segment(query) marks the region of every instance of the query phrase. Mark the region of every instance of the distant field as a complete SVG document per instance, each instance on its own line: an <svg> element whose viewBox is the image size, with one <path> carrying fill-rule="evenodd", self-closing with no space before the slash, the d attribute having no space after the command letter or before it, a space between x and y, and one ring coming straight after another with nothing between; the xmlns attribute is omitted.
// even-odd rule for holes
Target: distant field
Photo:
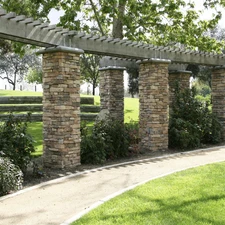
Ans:
<svg viewBox="0 0 225 225"><path fill-rule="evenodd" d="M138 121L139 111L139 100L136 98L125 98L124 101L124 109L125 123L129 123L131 121ZM43 127L41 122L34 122L29 125L29 129L28 130L30 133L34 138L36 142L35 144L36 150L37 151L33 154L36 156L41 155L43 150L42 149L43 138L42 131ZM38 92L18 91L14 91L0 90L0 96L42 96L42 92ZM94 96L95 101L95 105L100 105L100 97L98 96ZM92 97L91 95L82 95L80 96L85 96Z"/></svg>

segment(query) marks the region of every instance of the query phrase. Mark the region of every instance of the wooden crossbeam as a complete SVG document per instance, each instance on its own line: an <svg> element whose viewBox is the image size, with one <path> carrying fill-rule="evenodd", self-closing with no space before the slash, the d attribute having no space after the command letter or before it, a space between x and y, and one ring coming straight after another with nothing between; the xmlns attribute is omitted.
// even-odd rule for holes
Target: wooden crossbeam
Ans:
<svg viewBox="0 0 225 225"><path fill-rule="evenodd" d="M219 55L212 53L209 54L204 52L191 51L183 49L163 46L155 46L150 44L134 42L129 40L122 40L104 36L102 37L92 34L87 34L75 31L69 31L55 25L50 25L46 23L42 23L39 21L32 18L27 18L22 15L17 15L14 13L8 13L4 10L0 8L0 38L12 40L44 47L49 47L62 46L82 49L84 52L115 57L131 59L137 60L142 59L156 58L163 59L168 59L176 63L192 63L212 66L225 65L224 55Z"/></svg>

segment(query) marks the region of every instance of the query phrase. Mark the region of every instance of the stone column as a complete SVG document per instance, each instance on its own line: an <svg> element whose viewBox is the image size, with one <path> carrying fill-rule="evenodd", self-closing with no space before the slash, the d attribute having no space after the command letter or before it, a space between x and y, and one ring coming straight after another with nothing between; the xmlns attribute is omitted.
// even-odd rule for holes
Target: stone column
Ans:
<svg viewBox="0 0 225 225"><path fill-rule="evenodd" d="M179 70L175 70L177 71L169 71L169 106L171 107L175 97L175 89L178 82L180 89L185 89L190 87L190 77L192 73L191 71Z"/></svg>
<svg viewBox="0 0 225 225"><path fill-rule="evenodd" d="M168 66L171 60L155 59L149 59L151 60L140 61L139 84L139 101L140 105L139 120L140 150L153 151L164 150L168 149L168 124L169 126L168 117L169 102L168 79Z"/></svg>
<svg viewBox="0 0 225 225"><path fill-rule="evenodd" d="M216 67L216 68L212 70L212 110L217 116L222 126L222 140L225 140L225 66L223 67Z"/></svg>
<svg viewBox="0 0 225 225"><path fill-rule="evenodd" d="M55 48L51 48L38 52L43 54L43 126L44 144L43 142L44 153L43 158L45 167L62 169L63 168L69 168L74 167L80 164L80 89L80 76L79 55L84 52L82 50L64 47L59 47Z"/></svg>
<svg viewBox="0 0 225 225"><path fill-rule="evenodd" d="M124 90L123 71L127 68L121 67L111 67L109 66L104 68L100 68L100 94L101 110L105 110L104 109L108 111L110 117L116 120L120 120L122 123L124 120Z"/></svg>

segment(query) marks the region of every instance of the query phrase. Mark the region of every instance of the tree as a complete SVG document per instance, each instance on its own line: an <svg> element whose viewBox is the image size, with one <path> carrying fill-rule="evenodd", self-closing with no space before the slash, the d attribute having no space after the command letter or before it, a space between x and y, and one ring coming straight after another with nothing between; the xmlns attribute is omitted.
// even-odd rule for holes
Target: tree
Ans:
<svg viewBox="0 0 225 225"><path fill-rule="evenodd" d="M210 20L200 20L201 11L195 11L195 5L192 1L178 0L164 0L160 1L150 0L87 0L51 0L47 1L43 0L0 0L0 6L8 11L13 11L19 14L23 14L27 16L31 16L35 19L40 19L44 21L48 21L48 14L52 8L64 10L65 15L61 17L59 25L75 30L90 32L94 32L103 35L109 35L115 38L126 38L137 41L142 41L158 45L173 45L178 43L183 44L188 48L192 48L207 51L220 51L224 44L214 38L204 35L206 31L214 28L222 16L221 12L217 11ZM203 5L206 9L215 9L219 6L225 7L225 2L222 0L204 0Z"/></svg>
<svg viewBox="0 0 225 225"><path fill-rule="evenodd" d="M89 0L80 0L78 1L68 0L61 2L60 7L65 11L65 15L61 17L61 25L66 26L71 29L80 30L90 32L94 26L94 28L96 33L100 33L102 35L109 35L115 38L121 38L125 37L131 40L142 41L159 45L173 45L177 43L183 44L188 48L193 48L206 51L220 51L223 44L215 39L204 35L207 30L215 27L221 17L221 12L217 12L212 19L207 21L199 19L200 13L194 10L195 6L191 1L189 2L182 0L168 0L158 1L144 0L140 1L134 0L114 0L110 1L106 0L97 1ZM219 5L224 6L224 3L219 1L213 1L213 2L205 0L204 5L205 8L214 8ZM86 21L88 21L90 25L87 25Z"/></svg>
<svg viewBox="0 0 225 225"><path fill-rule="evenodd" d="M57 4L54 4L58 1L52 0L48 0L47 5L44 0L0 0L0 7L8 12L14 12L18 14L19 15L24 15L28 17L32 17L35 20L40 20L43 22L49 22L48 15L52 7L57 8ZM14 52L21 55L21 56L24 55L27 49L27 44L25 48L24 46L26 45L17 42L13 42L4 40L0 40L0 53L1 51L8 52Z"/></svg>
<svg viewBox="0 0 225 225"><path fill-rule="evenodd" d="M127 72L129 76L128 85L128 91L131 95L133 99L134 97L134 95L139 93L138 84L139 71L138 68L127 68Z"/></svg>
<svg viewBox="0 0 225 225"><path fill-rule="evenodd" d="M91 83L93 87L92 92L93 95L95 95L95 89L98 85L99 81L99 68L100 56L96 55L87 54L83 54L81 58L81 73L82 79L89 83Z"/></svg>
<svg viewBox="0 0 225 225"><path fill-rule="evenodd" d="M208 85L211 90L211 81L212 77L211 70L210 68L206 66L202 66L190 64L185 70L192 71L192 74L193 78L196 78L195 85L198 86L206 85L207 87ZM218 26L215 27L215 28L208 31L207 34L209 36L221 41L224 40L225 40L225 29ZM225 52L223 48L221 52Z"/></svg>
<svg viewBox="0 0 225 225"><path fill-rule="evenodd" d="M42 79L43 75L42 70L41 68L29 68L28 72L25 78L28 83L31 83L42 84Z"/></svg>
<svg viewBox="0 0 225 225"><path fill-rule="evenodd" d="M7 53L9 54L1 55L0 56L0 78L3 79L7 80L13 87L13 90L15 90L17 81L18 82L21 82L28 71L30 67L34 66L38 61L36 56L34 55L26 55L22 57L19 56L19 55L12 53Z"/></svg>

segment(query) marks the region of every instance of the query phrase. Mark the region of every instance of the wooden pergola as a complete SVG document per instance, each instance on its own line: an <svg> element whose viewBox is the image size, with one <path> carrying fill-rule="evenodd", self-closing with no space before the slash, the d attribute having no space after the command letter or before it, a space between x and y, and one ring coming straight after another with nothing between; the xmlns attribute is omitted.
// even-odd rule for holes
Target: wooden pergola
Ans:
<svg viewBox="0 0 225 225"><path fill-rule="evenodd" d="M169 64L195 64L211 66L213 69L212 90L213 102L213 110L218 116L223 126L224 131L223 136L225 139L225 59L223 54L210 53L187 50L174 47L155 46L151 44L136 42L124 39L114 39L110 37L100 36L73 31L45 23L13 13L8 13L0 8L0 38L38 46L45 48L38 53L43 54L43 107L44 147L44 162L46 167L57 168L72 167L80 164L80 75L79 60L80 54L89 53L102 55L111 57L102 63L100 83L101 87L101 98L102 108L106 108L115 119L119 119L123 121L123 84L123 71L129 65L133 64L135 67L138 62L140 68L139 81L139 95L140 109L139 122L140 126L139 131L141 139L140 147L149 150L156 151L168 148L169 84ZM189 79L186 75L190 76L190 72L182 70L174 71L171 77L180 79L181 84L184 77L185 77L184 85L188 86Z"/></svg>

